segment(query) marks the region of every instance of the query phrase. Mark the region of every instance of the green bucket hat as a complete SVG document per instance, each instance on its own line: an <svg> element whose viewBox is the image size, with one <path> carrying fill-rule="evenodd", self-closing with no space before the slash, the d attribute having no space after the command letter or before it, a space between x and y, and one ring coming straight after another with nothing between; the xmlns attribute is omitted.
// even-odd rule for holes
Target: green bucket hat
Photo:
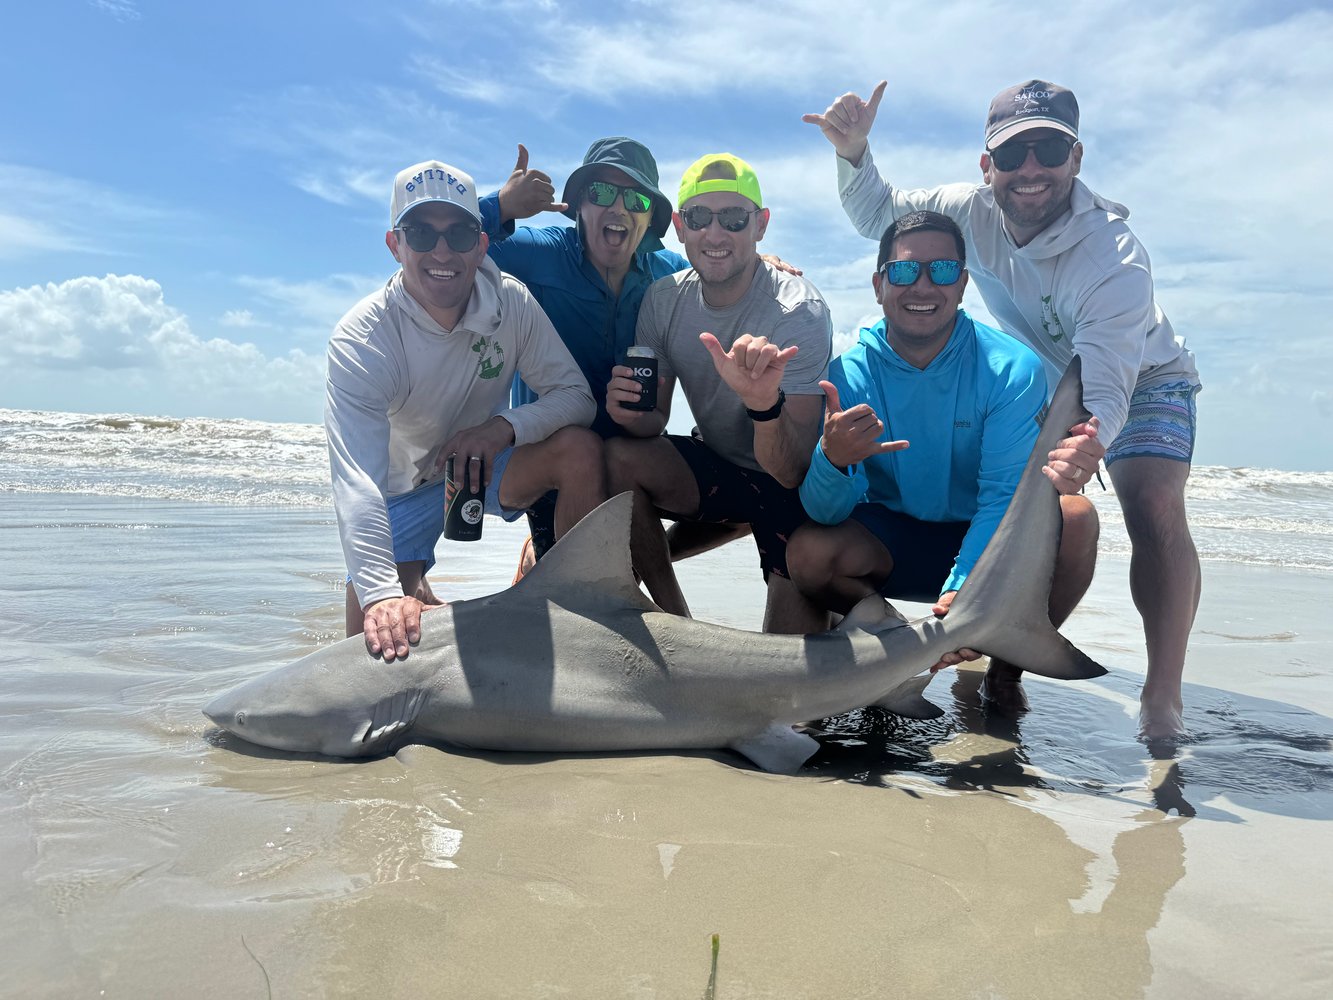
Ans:
<svg viewBox="0 0 1333 1000"><path fill-rule="evenodd" d="M655 250L662 246L661 239L670 225L672 210L671 202L659 189L659 175L655 160L645 145L626 137L608 137L594 141L586 153L581 166L570 174L561 198L569 207L564 213L567 217L577 220L579 207L590 174L599 166L609 166L624 172L640 187L649 194L652 202L652 213L648 229L638 249L643 250Z"/></svg>

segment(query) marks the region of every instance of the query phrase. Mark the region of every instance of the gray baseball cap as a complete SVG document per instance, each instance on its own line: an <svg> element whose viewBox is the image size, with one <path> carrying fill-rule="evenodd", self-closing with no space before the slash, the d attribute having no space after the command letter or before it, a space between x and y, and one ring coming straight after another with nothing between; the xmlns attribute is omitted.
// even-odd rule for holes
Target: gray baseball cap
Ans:
<svg viewBox="0 0 1333 1000"><path fill-rule="evenodd" d="M991 102L985 130L985 148L991 150L1027 130L1039 128L1053 128L1074 138L1078 139L1079 112L1078 103L1071 90L1049 82L1035 79L1001 91Z"/></svg>

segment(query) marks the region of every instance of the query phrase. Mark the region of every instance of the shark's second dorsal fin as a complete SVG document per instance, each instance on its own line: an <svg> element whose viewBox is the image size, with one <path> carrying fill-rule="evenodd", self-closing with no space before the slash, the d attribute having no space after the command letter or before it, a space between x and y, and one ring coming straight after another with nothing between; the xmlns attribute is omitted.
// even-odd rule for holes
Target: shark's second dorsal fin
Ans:
<svg viewBox="0 0 1333 1000"><path fill-rule="evenodd" d="M633 503L632 493L625 492L604 502L572 527L515 586L525 596L540 594L565 607L616 602L652 611L660 610L641 590L634 574L630 550L630 538Z"/></svg>
<svg viewBox="0 0 1333 1000"><path fill-rule="evenodd" d="M876 634L908 624L907 619L890 603L879 595L873 594L859 601L836 627L836 631L849 632L856 630Z"/></svg>

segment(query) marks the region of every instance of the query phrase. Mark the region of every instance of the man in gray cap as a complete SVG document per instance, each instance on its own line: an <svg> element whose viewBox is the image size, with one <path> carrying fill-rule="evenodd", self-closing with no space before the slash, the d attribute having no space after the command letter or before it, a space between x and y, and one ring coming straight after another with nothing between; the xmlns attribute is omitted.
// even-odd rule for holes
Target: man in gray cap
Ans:
<svg viewBox="0 0 1333 1000"><path fill-rule="evenodd" d="M538 304L524 287L490 261L472 177L450 165L430 160L401 171L394 182L386 246L401 266L385 286L353 307L336 326L329 345L326 417L334 500L349 577L346 612L347 634L365 633L367 650L389 661L407 656L410 644L420 640L422 607L439 604L423 576L434 562L434 547L443 527L446 461L453 458L455 478L485 490L485 512L514 520L548 491L559 490L554 524L561 533L607 497L600 438L587 429L597 408L585 379ZM511 385L519 375L541 395L532 403L510 406Z"/></svg>
<svg viewBox="0 0 1333 1000"><path fill-rule="evenodd" d="M1186 519L1184 497L1195 437L1195 396L1201 386L1193 358L1156 302L1148 256L1126 223L1128 209L1093 192L1077 178L1083 157L1077 101L1068 88L1032 79L1000 92L991 103L980 162L983 184L961 183L910 191L897 189L879 175L867 139L887 83L880 82L867 102L851 92L839 98L822 114L806 114L803 120L819 126L836 151L839 187L844 209L860 234L877 239L889 223L910 211L933 210L952 217L963 230L973 259L972 272L987 307L1005 330L1027 343L1046 362L1052 386L1075 353L1083 359L1084 401L1095 421L1076 427L1050 456L1045 472L1062 494L1081 491L1105 457L1132 544L1130 588L1144 622L1148 659L1147 679L1141 697L1140 734L1151 739L1183 732L1181 685L1187 642L1199 599L1201 569ZM987 682L992 694L1007 691L1017 704L1016 674L991 671Z"/></svg>

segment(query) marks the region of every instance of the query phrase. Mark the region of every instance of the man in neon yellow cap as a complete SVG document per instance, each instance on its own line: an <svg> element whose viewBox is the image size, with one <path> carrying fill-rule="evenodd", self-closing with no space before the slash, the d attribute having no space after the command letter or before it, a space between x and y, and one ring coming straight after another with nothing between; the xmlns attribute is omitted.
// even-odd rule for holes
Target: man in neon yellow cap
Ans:
<svg viewBox="0 0 1333 1000"><path fill-rule="evenodd" d="M690 522L750 524L768 589L765 630L807 633L827 627L827 616L803 598L787 578L785 540L806 518L797 493L819 435L823 404L821 387L831 353L832 326L828 307L811 282L773 267L756 252L770 219L752 166L729 152L700 157L683 175L673 222L692 268L655 281L642 301L635 343L652 349L658 360L660 384L656 409L641 411L624 408L638 401L642 389L626 366L617 366L607 387L607 412L626 434L606 441L609 476L615 492L633 489L636 503L632 542L635 565L651 595L665 611L690 614L672 569L660 518ZM693 436L664 435L677 379L699 427Z"/></svg>

